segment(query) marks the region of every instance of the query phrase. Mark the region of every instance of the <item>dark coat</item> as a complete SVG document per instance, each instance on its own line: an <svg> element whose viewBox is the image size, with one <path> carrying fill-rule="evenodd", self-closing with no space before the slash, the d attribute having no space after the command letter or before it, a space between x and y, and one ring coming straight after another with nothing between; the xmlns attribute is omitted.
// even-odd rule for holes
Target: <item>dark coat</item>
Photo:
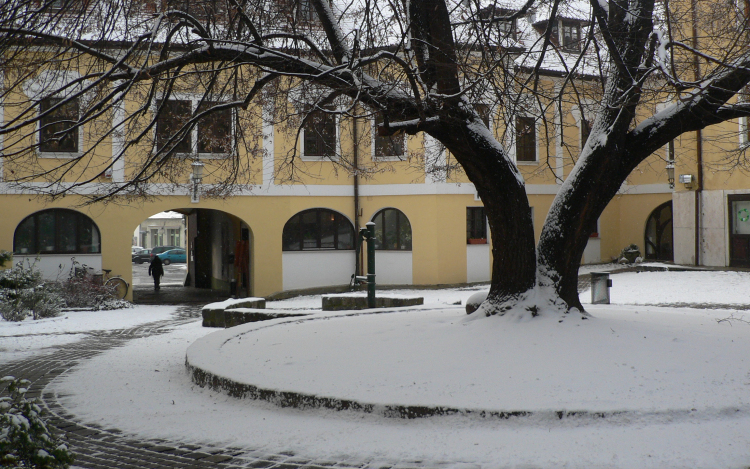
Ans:
<svg viewBox="0 0 750 469"><path fill-rule="evenodd" d="M148 275L154 277L160 277L164 275L164 271L161 258L154 256L149 267L148 271Z"/></svg>

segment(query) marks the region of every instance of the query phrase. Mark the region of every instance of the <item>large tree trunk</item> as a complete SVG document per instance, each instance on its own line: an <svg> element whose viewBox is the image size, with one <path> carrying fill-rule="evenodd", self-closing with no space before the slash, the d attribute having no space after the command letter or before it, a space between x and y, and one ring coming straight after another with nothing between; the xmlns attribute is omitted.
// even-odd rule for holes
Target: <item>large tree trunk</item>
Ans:
<svg viewBox="0 0 750 469"><path fill-rule="evenodd" d="M480 310L488 315L502 313L515 305L521 295L534 287L536 275L535 247L532 217L522 177L501 146L483 125L479 117L475 115L466 120L452 119L450 125L443 125L431 134L445 145L462 166L475 186L484 204L491 232L493 260L491 285L488 300ZM467 114L465 109L455 114Z"/></svg>

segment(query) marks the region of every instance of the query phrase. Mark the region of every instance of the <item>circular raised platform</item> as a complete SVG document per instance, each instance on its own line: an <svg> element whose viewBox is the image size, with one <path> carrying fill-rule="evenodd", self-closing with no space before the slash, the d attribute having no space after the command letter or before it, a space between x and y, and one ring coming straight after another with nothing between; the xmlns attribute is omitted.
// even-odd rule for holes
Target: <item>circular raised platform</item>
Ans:
<svg viewBox="0 0 750 469"><path fill-rule="evenodd" d="M460 307L434 310L319 314L302 319L283 319L244 325L210 334L189 347L186 362L195 383L223 390L237 397L261 399L286 407L351 410L405 418L450 414L503 418L540 414L602 417L626 414L692 414L718 410L750 413L750 401L747 397L747 371L725 357L750 356L750 346L742 329L718 324L703 311L664 311L657 308L639 308L641 312L615 307L592 308L594 319L560 322L550 317L520 322L501 317L473 318ZM705 356L704 350L714 350L713 358Z"/></svg>

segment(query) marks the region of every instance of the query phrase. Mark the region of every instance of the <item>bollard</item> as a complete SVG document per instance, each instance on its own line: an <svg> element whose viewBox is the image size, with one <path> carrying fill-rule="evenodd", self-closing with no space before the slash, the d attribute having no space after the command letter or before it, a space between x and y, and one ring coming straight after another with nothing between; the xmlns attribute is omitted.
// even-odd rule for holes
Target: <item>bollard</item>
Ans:
<svg viewBox="0 0 750 469"><path fill-rule="evenodd" d="M591 272L591 304L610 304L610 288L612 285L612 280L609 278L610 272Z"/></svg>

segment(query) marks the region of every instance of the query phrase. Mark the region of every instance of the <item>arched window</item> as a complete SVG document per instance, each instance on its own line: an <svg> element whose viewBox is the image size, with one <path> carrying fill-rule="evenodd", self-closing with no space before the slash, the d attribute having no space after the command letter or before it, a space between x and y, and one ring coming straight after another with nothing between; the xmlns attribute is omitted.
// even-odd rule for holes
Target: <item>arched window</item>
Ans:
<svg viewBox="0 0 750 469"><path fill-rule="evenodd" d="M14 236L14 245L13 249L15 254L66 254L101 253L100 231L92 219L81 213L72 210L62 209L48 209L33 214L24 219L16 228Z"/></svg>
<svg viewBox="0 0 750 469"><path fill-rule="evenodd" d="M372 220L375 224L375 250L400 250L411 251L412 247L412 234L410 222L406 216L399 210L392 208L387 208L376 213Z"/></svg>
<svg viewBox="0 0 750 469"><path fill-rule="evenodd" d="M283 230L283 251L318 250L354 250L354 228L350 221L340 213L326 209L311 209L300 212L289 219Z"/></svg>

